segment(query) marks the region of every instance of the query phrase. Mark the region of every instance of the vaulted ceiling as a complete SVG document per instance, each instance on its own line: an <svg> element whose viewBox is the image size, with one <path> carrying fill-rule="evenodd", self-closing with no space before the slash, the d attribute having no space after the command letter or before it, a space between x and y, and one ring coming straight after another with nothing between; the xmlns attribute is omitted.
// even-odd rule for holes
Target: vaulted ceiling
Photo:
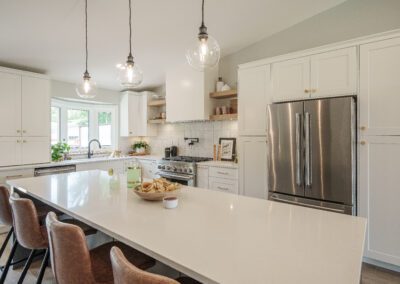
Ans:
<svg viewBox="0 0 400 284"><path fill-rule="evenodd" d="M33 1L19 0L0 0L0 65L42 72L57 80L72 82L80 81L84 68L84 0L37 0ZM171 66L184 62L186 49L195 39L200 21L201 0L133 0L133 43L135 60L144 70L144 81L141 88L153 87L163 84L166 70ZM344 2L343 0L206 0L206 23L210 33L219 41L223 55L230 54L264 38L285 29L310 17ZM116 64L125 62L128 51L128 0L89 0L89 71L100 87L119 90L120 87L116 79Z"/></svg>

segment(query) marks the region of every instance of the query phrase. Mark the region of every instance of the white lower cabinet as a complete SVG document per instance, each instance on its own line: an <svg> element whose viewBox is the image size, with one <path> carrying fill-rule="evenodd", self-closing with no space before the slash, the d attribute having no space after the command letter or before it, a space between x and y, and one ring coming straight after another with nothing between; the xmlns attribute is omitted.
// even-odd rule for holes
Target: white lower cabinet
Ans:
<svg viewBox="0 0 400 284"><path fill-rule="evenodd" d="M209 168L208 166L204 166L198 165L197 168L197 173L196 177L197 179L196 183L196 187L203 188L209 188Z"/></svg>
<svg viewBox="0 0 400 284"><path fill-rule="evenodd" d="M239 172L240 190L240 194L246 196L267 199L267 152L266 137L239 137Z"/></svg>
<svg viewBox="0 0 400 284"><path fill-rule="evenodd" d="M360 146L359 189L358 194L359 208L358 212L360 216L367 218L368 222L364 254L366 257L399 266L400 264L400 224L399 220L400 212L400 208L399 204L400 198L400 177L399 173L400 165L400 136L370 136L361 138L362 142Z"/></svg>
<svg viewBox="0 0 400 284"><path fill-rule="evenodd" d="M228 179L212 177L209 177L209 189L214 190L230 193L237 194L239 193L238 188L238 181L233 179Z"/></svg>

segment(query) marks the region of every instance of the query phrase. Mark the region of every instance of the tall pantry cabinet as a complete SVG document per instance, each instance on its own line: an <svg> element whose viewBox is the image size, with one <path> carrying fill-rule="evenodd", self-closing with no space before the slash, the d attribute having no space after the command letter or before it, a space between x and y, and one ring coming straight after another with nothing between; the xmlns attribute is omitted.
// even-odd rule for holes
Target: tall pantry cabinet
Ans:
<svg viewBox="0 0 400 284"><path fill-rule="evenodd" d="M50 161L50 83L48 79L42 75L5 68L0 68L0 166L7 166L24 164L43 163Z"/></svg>
<svg viewBox="0 0 400 284"><path fill-rule="evenodd" d="M368 219L365 249L365 256L373 259L400 266L400 208L399 204L400 196L400 103L400 38L394 38L360 45L360 82L359 105L360 109L359 184L359 215Z"/></svg>
<svg viewBox="0 0 400 284"><path fill-rule="evenodd" d="M238 72L238 111L239 139L238 148L239 170L239 180L240 194L247 196L267 199L267 167L266 112L266 108L270 101L270 84L271 78L270 65L263 65L254 67L240 68Z"/></svg>

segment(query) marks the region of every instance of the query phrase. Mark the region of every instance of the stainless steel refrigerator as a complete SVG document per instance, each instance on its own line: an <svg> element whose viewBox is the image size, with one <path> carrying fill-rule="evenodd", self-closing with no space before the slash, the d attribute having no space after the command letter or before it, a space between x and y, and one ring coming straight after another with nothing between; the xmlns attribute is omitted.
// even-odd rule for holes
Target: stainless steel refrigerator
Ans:
<svg viewBox="0 0 400 284"><path fill-rule="evenodd" d="M268 157L268 181L269 199L272 200L350 214L356 215L356 106L354 97L333 98L271 104L267 110L269 152Z"/></svg>

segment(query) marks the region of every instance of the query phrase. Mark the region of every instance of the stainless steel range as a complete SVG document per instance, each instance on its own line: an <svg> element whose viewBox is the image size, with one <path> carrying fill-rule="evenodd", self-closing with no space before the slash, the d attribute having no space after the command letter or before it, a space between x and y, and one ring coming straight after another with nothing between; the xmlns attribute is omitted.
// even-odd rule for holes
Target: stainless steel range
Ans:
<svg viewBox="0 0 400 284"><path fill-rule="evenodd" d="M210 158L197 157L183 156L177 156L175 157L165 158L162 160L158 161L157 168L158 170L157 175L164 178L168 179L170 181L179 183L185 185L192 186L196 186L196 173L197 175L196 167L196 163L199 162L213 160Z"/></svg>

